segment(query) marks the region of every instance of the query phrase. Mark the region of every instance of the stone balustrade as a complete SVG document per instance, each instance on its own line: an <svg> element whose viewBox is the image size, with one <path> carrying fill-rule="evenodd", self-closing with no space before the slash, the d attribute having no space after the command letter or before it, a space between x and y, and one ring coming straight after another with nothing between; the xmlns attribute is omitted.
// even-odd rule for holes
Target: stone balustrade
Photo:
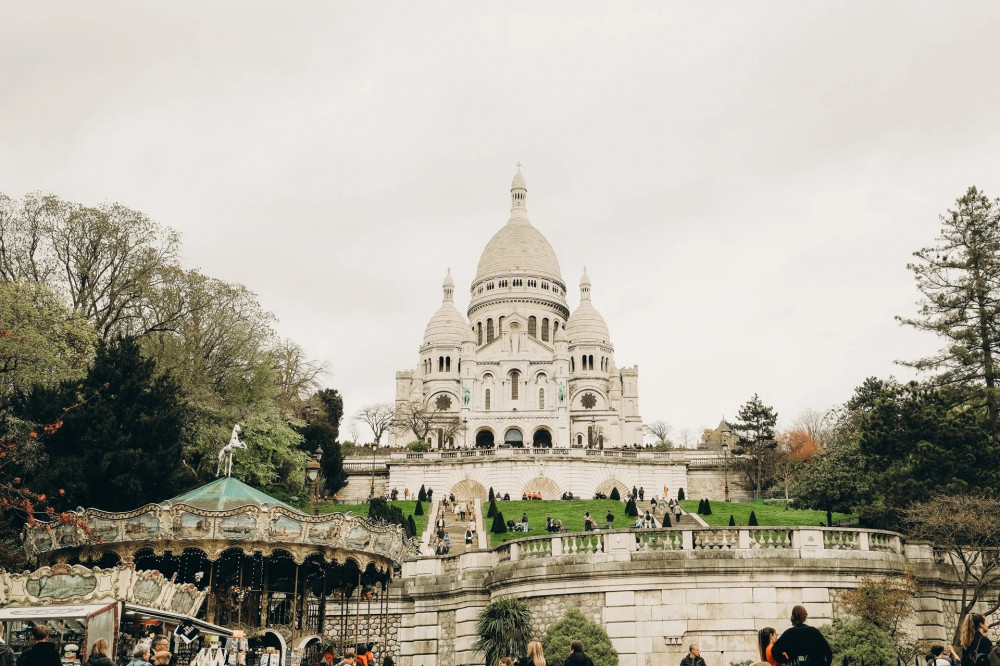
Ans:
<svg viewBox="0 0 1000 666"><path fill-rule="evenodd" d="M723 458L718 452L687 450L665 451L618 449L552 448L535 448L499 447L490 449L466 449L420 452L393 452L390 456L391 461L422 462L432 463L443 460L515 458L551 459L556 458L573 458L658 461L670 463L686 463L701 462L715 465Z"/></svg>
<svg viewBox="0 0 1000 666"><path fill-rule="evenodd" d="M873 551L903 554L904 540L898 533L878 530L800 527L710 527L693 529L637 529L568 533L523 538L506 542L495 549L498 562L514 562L535 558L548 558L591 553L647 553L663 551L684 551L695 555L706 552L779 550L792 557L805 558L835 556L847 551Z"/></svg>

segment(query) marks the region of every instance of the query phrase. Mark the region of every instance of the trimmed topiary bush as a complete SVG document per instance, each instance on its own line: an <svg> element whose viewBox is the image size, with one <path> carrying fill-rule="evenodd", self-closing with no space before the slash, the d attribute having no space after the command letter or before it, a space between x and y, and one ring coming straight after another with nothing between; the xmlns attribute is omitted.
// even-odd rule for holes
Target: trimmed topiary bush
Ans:
<svg viewBox="0 0 1000 666"><path fill-rule="evenodd" d="M495 496L494 489L490 486L488 496L488 500L491 504L495 501Z"/></svg>
<svg viewBox="0 0 1000 666"><path fill-rule="evenodd" d="M569 656L571 642L577 640L583 642L584 651L591 659L595 666L617 666L619 662L618 654L614 649L606 632L600 625L588 618L577 608L569 608L561 619L550 627L542 640L543 650L550 660L557 663L564 656Z"/></svg>
<svg viewBox="0 0 1000 666"><path fill-rule="evenodd" d="M414 510L414 515L424 515L424 511L423 508L422 503L419 499Z"/></svg>
<svg viewBox="0 0 1000 666"><path fill-rule="evenodd" d="M669 511L664 513L662 521L662 527L668 528L673 526L672 525Z"/></svg>
<svg viewBox="0 0 1000 666"><path fill-rule="evenodd" d="M677 497L678 501L682 501L685 500L685 493L683 488L679 488L677 495Z"/></svg>
<svg viewBox="0 0 1000 666"><path fill-rule="evenodd" d="M408 536L412 537L416 537L416 525L412 514L407 519L407 530Z"/></svg>
<svg viewBox="0 0 1000 666"><path fill-rule="evenodd" d="M426 490L424 485L421 485L418 494L418 502L426 502L428 499Z"/></svg>
<svg viewBox="0 0 1000 666"><path fill-rule="evenodd" d="M729 526L736 526L736 522L732 513L730 516L729 522Z"/></svg>
<svg viewBox="0 0 1000 666"><path fill-rule="evenodd" d="M498 511L495 500L491 500L489 504L487 512L485 517L491 518L495 516Z"/></svg>
<svg viewBox="0 0 1000 666"><path fill-rule="evenodd" d="M609 499L617 501L621 501L621 497L617 487L613 487L609 495Z"/></svg>
<svg viewBox="0 0 1000 666"><path fill-rule="evenodd" d="M710 503L710 501L707 497L705 500L705 510L704 515L712 515L712 511Z"/></svg>
<svg viewBox="0 0 1000 666"><path fill-rule="evenodd" d="M625 510L625 514L630 517L638 517L639 513L634 499L630 498L626 504Z"/></svg>
<svg viewBox="0 0 1000 666"><path fill-rule="evenodd" d="M748 519L748 525L751 526L758 526L758 521L754 511L752 510L750 515Z"/></svg>
<svg viewBox="0 0 1000 666"><path fill-rule="evenodd" d="M493 517L493 520L491 528L491 532L495 534L502 534L507 532L506 524L502 512L498 510Z"/></svg>
<svg viewBox="0 0 1000 666"><path fill-rule="evenodd" d="M703 499L699 500L699 502L697 512L700 515L704 515L705 511L705 501L706 500Z"/></svg>

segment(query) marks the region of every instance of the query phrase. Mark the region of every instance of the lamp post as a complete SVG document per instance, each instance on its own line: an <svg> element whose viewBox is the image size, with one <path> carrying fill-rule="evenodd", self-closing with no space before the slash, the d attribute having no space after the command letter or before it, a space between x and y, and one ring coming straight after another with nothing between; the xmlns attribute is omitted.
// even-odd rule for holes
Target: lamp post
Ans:
<svg viewBox="0 0 1000 666"><path fill-rule="evenodd" d="M371 483L369 501L375 498L375 475L376 453L377 443L373 441L372 446L372 454L371 477Z"/></svg>
<svg viewBox="0 0 1000 666"><path fill-rule="evenodd" d="M463 417L462 421L463 441L463 449L467 449L467 438L468 422L468 418Z"/></svg>
<svg viewBox="0 0 1000 666"><path fill-rule="evenodd" d="M309 492L311 513L315 515L319 512L316 503L316 496L317 482L321 466L319 462L316 458L312 458L306 465L306 477L309 488Z"/></svg>
<svg viewBox="0 0 1000 666"><path fill-rule="evenodd" d="M728 454L729 444L724 438L721 445L724 455L724 501L728 503L730 500L730 495L728 479Z"/></svg>

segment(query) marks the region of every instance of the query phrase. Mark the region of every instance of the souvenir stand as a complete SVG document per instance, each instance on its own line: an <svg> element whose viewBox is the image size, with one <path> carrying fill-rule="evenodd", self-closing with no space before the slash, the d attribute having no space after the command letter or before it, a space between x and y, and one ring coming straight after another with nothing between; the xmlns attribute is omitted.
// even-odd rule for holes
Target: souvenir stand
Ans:
<svg viewBox="0 0 1000 666"><path fill-rule="evenodd" d="M300 666L291 662L292 651L308 644L341 653L361 641L385 644L388 631L389 583L411 546L401 526L373 522L364 517L338 513L316 516L305 514L231 477L224 477L175 498L126 512L111 513L94 509L78 510L70 522L26 526L24 540L27 555L41 564L61 562L109 567L126 561L139 572L154 572L205 595L195 620L244 633L246 666ZM182 644L177 666L215 666L220 654L211 652L211 643L199 634L196 649ZM242 666L238 649L232 656L224 639L218 648L226 652L227 666Z"/></svg>

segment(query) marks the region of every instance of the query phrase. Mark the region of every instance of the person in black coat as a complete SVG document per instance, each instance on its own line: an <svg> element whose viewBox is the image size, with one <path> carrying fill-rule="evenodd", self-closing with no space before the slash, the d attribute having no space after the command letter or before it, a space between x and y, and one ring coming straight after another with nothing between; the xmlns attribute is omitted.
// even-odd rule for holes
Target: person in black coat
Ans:
<svg viewBox="0 0 1000 666"><path fill-rule="evenodd" d="M802 605L797 605L792 608L791 621L793 626L785 631L772 647L772 655L784 655L790 664L800 657L808 657L810 666L828 666L832 660L832 651L826 639L818 629L804 624L808 616L806 609Z"/></svg>
<svg viewBox="0 0 1000 666"><path fill-rule="evenodd" d="M583 652L583 644L579 641L573 641L571 644L571 652L569 657L564 662L564 666L594 666L590 657Z"/></svg>
<svg viewBox="0 0 1000 666"><path fill-rule="evenodd" d="M700 657L700 647L696 644L689 645L689 655L680 661L681 666L707 666L704 658Z"/></svg>
<svg viewBox="0 0 1000 666"><path fill-rule="evenodd" d="M17 661L19 666L61 666L61 659L54 643L49 640L49 628L44 625L35 625L32 629L33 646L21 654Z"/></svg>
<svg viewBox="0 0 1000 666"><path fill-rule="evenodd" d="M7 643L3 641L3 624L0 622L0 666L13 666L16 660L13 651Z"/></svg>

